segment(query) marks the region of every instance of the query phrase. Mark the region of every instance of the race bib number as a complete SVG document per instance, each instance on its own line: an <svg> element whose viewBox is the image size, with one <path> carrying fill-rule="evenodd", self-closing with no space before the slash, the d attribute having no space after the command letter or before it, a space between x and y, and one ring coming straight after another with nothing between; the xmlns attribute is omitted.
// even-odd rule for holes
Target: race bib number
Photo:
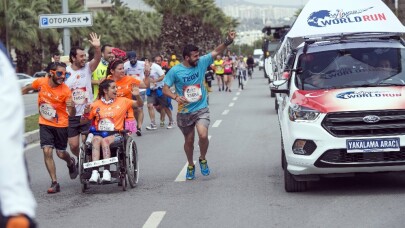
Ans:
<svg viewBox="0 0 405 228"><path fill-rule="evenodd" d="M72 91L72 101L77 105L81 105L86 103L88 98L88 91L87 93L86 88L77 88Z"/></svg>
<svg viewBox="0 0 405 228"><path fill-rule="evenodd" d="M183 87L183 91L184 97L188 100L186 101L190 102L190 103L199 101L202 97L202 93L201 88L199 84L195 85L185 86Z"/></svg>
<svg viewBox="0 0 405 228"><path fill-rule="evenodd" d="M45 119L50 121L57 116L56 115L56 111L53 106L47 103L42 103L41 105L40 103L39 109L40 115Z"/></svg>
<svg viewBox="0 0 405 228"><path fill-rule="evenodd" d="M112 120L111 120L107 118L104 118L100 120L98 124L98 130L101 131L113 131L115 130L115 126Z"/></svg>

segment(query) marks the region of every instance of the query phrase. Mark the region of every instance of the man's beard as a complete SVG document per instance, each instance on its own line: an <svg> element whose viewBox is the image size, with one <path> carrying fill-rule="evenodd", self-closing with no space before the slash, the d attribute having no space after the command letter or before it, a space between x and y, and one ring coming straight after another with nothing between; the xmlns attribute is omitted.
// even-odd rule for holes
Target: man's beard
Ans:
<svg viewBox="0 0 405 228"><path fill-rule="evenodd" d="M57 78L54 76L52 76L52 80L54 83L54 84L58 85L63 84L58 82L58 78Z"/></svg>
<svg viewBox="0 0 405 228"><path fill-rule="evenodd" d="M132 65L136 65L137 61L138 60L131 60L130 63Z"/></svg>
<svg viewBox="0 0 405 228"><path fill-rule="evenodd" d="M195 67L197 66L198 60L194 61L189 61L189 65Z"/></svg>

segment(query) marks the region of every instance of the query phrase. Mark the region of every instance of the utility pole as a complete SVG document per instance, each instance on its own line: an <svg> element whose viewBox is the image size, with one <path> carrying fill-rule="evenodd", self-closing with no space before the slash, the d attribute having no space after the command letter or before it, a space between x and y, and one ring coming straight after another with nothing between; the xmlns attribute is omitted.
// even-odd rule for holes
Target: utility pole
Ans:
<svg viewBox="0 0 405 228"><path fill-rule="evenodd" d="M4 0L3 4L4 6L5 23L5 28L6 44L6 48L8 53L10 53L9 41L8 30L8 26L7 11L7 0Z"/></svg>
<svg viewBox="0 0 405 228"><path fill-rule="evenodd" d="M70 32L69 28L64 28L63 31L63 41L64 55L69 55L70 49L71 49L70 36ZM62 5L62 13L65 14L69 13L68 2L68 0L63 0Z"/></svg>

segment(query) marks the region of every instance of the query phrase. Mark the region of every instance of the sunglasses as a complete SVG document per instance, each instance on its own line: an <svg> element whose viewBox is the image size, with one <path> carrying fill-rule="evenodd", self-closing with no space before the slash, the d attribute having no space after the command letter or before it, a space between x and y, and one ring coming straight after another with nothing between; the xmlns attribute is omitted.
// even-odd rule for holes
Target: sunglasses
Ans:
<svg viewBox="0 0 405 228"><path fill-rule="evenodd" d="M65 76L66 78L70 77L71 74L68 72L64 71L60 71L50 70L50 72L54 74L58 77L60 77Z"/></svg>

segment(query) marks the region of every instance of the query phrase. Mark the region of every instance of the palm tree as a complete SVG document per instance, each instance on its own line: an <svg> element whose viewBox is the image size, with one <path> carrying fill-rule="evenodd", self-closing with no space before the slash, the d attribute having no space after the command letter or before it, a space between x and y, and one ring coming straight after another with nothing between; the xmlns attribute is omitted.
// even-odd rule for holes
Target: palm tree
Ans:
<svg viewBox="0 0 405 228"><path fill-rule="evenodd" d="M10 2L9 8L7 12L8 24L9 28L12 28L9 35L10 37L10 46L14 47L16 51L17 57L17 70L20 72L28 72L29 62L30 64L31 59L38 58L42 61L42 52L39 56L35 56L32 58L33 47L38 47L41 43L39 39L40 34L38 26L38 15L42 13L49 13L49 8L47 8L47 0L28 1L20 0L16 0ZM38 65L41 67L41 64ZM35 54L39 54L38 52Z"/></svg>
<svg viewBox="0 0 405 228"><path fill-rule="evenodd" d="M159 37L159 41L161 48L165 54L180 53L182 47L186 43L192 43L198 46L204 51L212 49L228 30L237 26L237 21L225 16L222 11L215 4L214 0L143 0L149 5L155 9L158 13L162 14L162 32Z"/></svg>

